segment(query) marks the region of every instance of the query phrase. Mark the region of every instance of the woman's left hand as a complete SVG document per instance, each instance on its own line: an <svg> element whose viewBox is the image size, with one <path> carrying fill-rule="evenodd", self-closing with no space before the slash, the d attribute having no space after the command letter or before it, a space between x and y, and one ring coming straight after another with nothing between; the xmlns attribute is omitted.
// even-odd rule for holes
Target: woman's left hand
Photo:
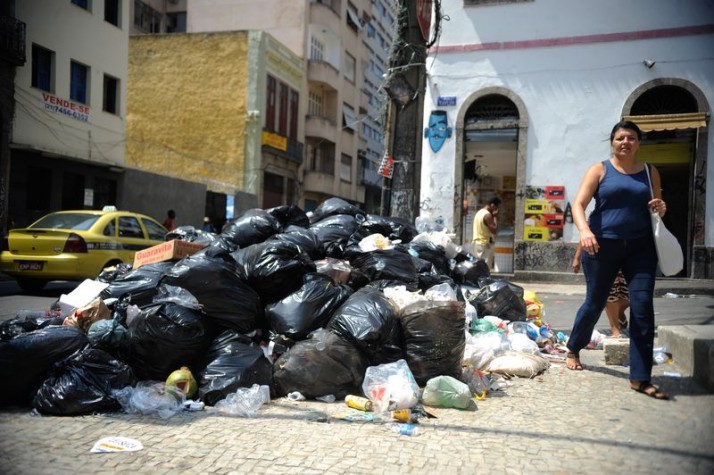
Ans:
<svg viewBox="0 0 714 475"><path fill-rule="evenodd" d="M658 213L661 218L665 215L667 208L666 203L661 199L656 198L649 201L648 205L652 210L657 212Z"/></svg>

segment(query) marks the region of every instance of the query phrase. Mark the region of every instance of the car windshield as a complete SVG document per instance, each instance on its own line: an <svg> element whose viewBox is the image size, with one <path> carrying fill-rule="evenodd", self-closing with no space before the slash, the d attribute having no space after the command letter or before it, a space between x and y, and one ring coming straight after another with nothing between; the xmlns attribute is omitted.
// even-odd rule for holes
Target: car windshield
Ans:
<svg viewBox="0 0 714 475"><path fill-rule="evenodd" d="M32 224L29 228L71 229L76 230L88 230L99 218L99 216L80 213L53 213L42 218L37 222Z"/></svg>

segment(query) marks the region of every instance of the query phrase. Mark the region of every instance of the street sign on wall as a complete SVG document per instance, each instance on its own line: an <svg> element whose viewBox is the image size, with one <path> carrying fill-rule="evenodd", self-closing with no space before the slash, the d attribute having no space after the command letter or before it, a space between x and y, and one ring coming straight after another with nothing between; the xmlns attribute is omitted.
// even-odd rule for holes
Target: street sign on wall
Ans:
<svg viewBox="0 0 714 475"><path fill-rule="evenodd" d="M432 15L432 0L416 0L417 18L422 35L423 39L428 42L430 34L430 30Z"/></svg>

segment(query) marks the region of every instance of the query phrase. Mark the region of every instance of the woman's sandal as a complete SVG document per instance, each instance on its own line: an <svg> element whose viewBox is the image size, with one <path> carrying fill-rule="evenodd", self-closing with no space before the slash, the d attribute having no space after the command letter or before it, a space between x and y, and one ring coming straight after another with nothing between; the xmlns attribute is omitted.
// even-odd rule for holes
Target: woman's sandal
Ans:
<svg viewBox="0 0 714 475"><path fill-rule="evenodd" d="M582 371L583 367L580 361L578 353L568 352L566 355L566 367L571 370L578 371ZM573 363L569 365L569 359Z"/></svg>
<svg viewBox="0 0 714 475"><path fill-rule="evenodd" d="M626 329L628 325L628 321L626 317L620 317L619 319L618 317L618 322L621 328L622 329Z"/></svg>
<svg viewBox="0 0 714 475"><path fill-rule="evenodd" d="M664 392L658 388L653 385L650 381L642 381L639 385L635 387L631 386L631 388L637 392L644 394L655 399L662 400L669 400L669 396Z"/></svg>

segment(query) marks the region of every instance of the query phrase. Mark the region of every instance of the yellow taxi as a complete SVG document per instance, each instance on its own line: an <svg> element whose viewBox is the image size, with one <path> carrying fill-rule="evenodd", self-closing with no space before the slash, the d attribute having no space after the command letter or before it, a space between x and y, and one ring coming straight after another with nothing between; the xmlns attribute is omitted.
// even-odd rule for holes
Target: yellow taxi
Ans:
<svg viewBox="0 0 714 475"><path fill-rule="evenodd" d="M36 291L42 289L49 280L76 280L96 278L103 269L122 263L132 263L136 252L164 241L167 230L157 221L146 215L125 211L119 211L111 205L100 211L90 210L59 211L48 214L24 229L12 229L5 239L3 250L0 256L0 271L16 278L19 286L26 291Z"/></svg>

